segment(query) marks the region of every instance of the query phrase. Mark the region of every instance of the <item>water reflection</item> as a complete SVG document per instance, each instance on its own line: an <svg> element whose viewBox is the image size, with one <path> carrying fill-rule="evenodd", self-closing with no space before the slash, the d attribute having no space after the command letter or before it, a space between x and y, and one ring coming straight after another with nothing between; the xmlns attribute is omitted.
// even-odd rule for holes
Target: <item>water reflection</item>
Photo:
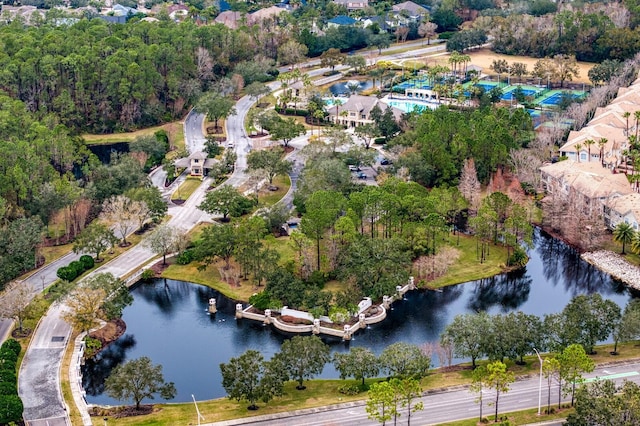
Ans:
<svg viewBox="0 0 640 426"><path fill-rule="evenodd" d="M527 301L533 279L527 272L527 268L522 269L501 275L476 281L473 293L474 297L469 300L468 308L474 312L488 311L497 306L501 312L509 312L518 309L521 305Z"/></svg>
<svg viewBox="0 0 640 426"><path fill-rule="evenodd" d="M257 322L234 319L235 302L206 287L170 280L157 280L132 289L134 304L125 310L123 318L127 324L127 333L93 363L87 363L83 369L88 402L96 404L119 404L102 393L102 383L113 367L122 361L145 356L162 365L165 379L175 382L178 393L174 401L187 402L193 393L197 399L209 399L225 396L218 365L250 349L257 349L268 359L279 350L282 341L289 337ZM442 331L455 315L484 310L494 313L518 310L539 316L560 311L575 294L597 292L624 307L630 296L626 287L582 261L573 249L541 232L536 232L530 260L525 269L508 274L433 291L416 291L408 293L405 300L396 303L385 321L357 333L351 343L336 339L326 339L333 351L342 352L353 346L370 347L377 355L389 344L402 341L418 344L437 341ZM215 315L208 315L208 299L216 297L218 310ZM321 377L339 377L329 364Z"/></svg>
<svg viewBox="0 0 640 426"><path fill-rule="evenodd" d="M87 394L94 395L101 394L104 390L104 381L109 375L112 369L123 362L126 358L126 352L130 349L134 348L136 344L135 338L132 335L126 334L102 351L93 359L87 360L83 368L83 386Z"/></svg>

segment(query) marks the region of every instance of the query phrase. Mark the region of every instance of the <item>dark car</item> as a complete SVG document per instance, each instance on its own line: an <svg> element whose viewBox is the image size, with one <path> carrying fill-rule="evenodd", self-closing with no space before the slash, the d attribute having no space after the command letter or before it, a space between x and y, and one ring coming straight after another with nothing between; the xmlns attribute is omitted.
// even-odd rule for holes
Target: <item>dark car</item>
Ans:
<svg viewBox="0 0 640 426"><path fill-rule="evenodd" d="M358 173L357 177L360 179L367 179L367 175L365 173L361 172L359 173Z"/></svg>
<svg viewBox="0 0 640 426"><path fill-rule="evenodd" d="M381 166L382 165L389 165L390 163L390 161L388 159L384 158L380 161Z"/></svg>

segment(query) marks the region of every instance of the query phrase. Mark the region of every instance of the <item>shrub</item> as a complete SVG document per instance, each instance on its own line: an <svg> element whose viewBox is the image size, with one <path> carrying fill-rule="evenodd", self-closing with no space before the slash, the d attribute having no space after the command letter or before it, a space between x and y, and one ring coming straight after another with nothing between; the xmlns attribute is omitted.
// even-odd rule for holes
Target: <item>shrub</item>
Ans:
<svg viewBox="0 0 640 426"><path fill-rule="evenodd" d="M438 35L438 39L442 40L446 40L450 39L453 35L457 33L458 32L452 31L446 31L444 32L443 32Z"/></svg>
<svg viewBox="0 0 640 426"><path fill-rule="evenodd" d="M0 345L0 350L8 349L12 351L18 356L20 353L22 349L20 344L17 340L13 339L9 339L3 343L1 347Z"/></svg>
<svg viewBox="0 0 640 426"><path fill-rule="evenodd" d="M528 259L527 255L525 251L519 247L515 247L513 254L509 257L508 264L510 266L521 267L525 266L528 260Z"/></svg>
<svg viewBox="0 0 640 426"><path fill-rule="evenodd" d="M319 288L322 288L327 281L328 281L326 276L323 272L316 270L312 272L307 280L307 283L312 286Z"/></svg>
<svg viewBox="0 0 640 426"><path fill-rule="evenodd" d="M77 260L76 261L72 261L68 266L68 267L73 269L76 273L76 277L82 274L85 270L84 264Z"/></svg>
<svg viewBox="0 0 640 426"><path fill-rule="evenodd" d="M352 384L345 384L339 387L338 389L339 393L347 395L355 395L359 394L361 390L359 385L355 383L350 383Z"/></svg>
<svg viewBox="0 0 640 426"><path fill-rule="evenodd" d="M15 352L8 348L0 348L0 362L5 361L11 361L16 364L18 357L19 356L15 354Z"/></svg>
<svg viewBox="0 0 640 426"><path fill-rule="evenodd" d="M270 295L265 291L252 295L249 299L249 303L255 308L259 310L263 310L268 309L271 305L271 300Z"/></svg>
<svg viewBox="0 0 640 426"><path fill-rule="evenodd" d="M13 422L22 422L23 403L18 395L0 395L0 424L7 424Z"/></svg>
<svg viewBox="0 0 640 426"><path fill-rule="evenodd" d="M8 371L15 372L16 370L16 366L17 360L11 359L0 359L0 371Z"/></svg>
<svg viewBox="0 0 640 426"><path fill-rule="evenodd" d="M93 257L88 255L84 255L79 258L79 262L83 265L85 270L87 270L93 268L95 264Z"/></svg>
<svg viewBox="0 0 640 426"><path fill-rule="evenodd" d="M141 279L144 281L149 281L155 278L155 273L153 270L149 269L145 269L142 273L141 275Z"/></svg>
<svg viewBox="0 0 640 426"><path fill-rule="evenodd" d="M0 382L4 382L15 383L17 382L17 379L15 371L15 365L14 368L10 370L8 369L0 369ZM2 424L1 420L0 424Z"/></svg>
<svg viewBox="0 0 640 426"><path fill-rule="evenodd" d="M61 279L67 281L73 281L77 276L75 269L71 268L68 266L63 266L57 270L56 275Z"/></svg>
<svg viewBox="0 0 640 426"><path fill-rule="evenodd" d="M5 382L0 382L0 396L3 395L17 395L17 386L15 383Z"/></svg>
<svg viewBox="0 0 640 426"><path fill-rule="evenodd" d="M186 265L190 263L194 260L194 256L193 251L192 249L187 249L182 252L176 257L176 263L180 265Z"/></svg>
<svg viewBox="0 0 640 426"><path fill-rule="evenodd" d="M85 358L92 358L102 347L102 343L100 340L93 338L89 336L84 337L85 347Z"/></svg>

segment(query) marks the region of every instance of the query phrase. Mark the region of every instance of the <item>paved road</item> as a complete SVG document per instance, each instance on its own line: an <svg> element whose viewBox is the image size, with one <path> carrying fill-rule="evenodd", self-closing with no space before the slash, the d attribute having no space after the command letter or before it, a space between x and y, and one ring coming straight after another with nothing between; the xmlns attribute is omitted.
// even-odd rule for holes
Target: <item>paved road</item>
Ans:
<svg viewBox="0 0 640 426"><path fill-rule="evenodd" d="M363 402L357 402L296 412L254 417L210 424L210 426L227 426L245 424L268 426L287 424L298 424L308 426L350 426L379 425L379 422L374 422L368 419ZM466 389L460 389L427 395L421 398L424 405L424 410L411 414L412 424L431 425L479 416L479 404L475 402L477 395ZM538 406L539 377L534 374L531 378L514 383L508 393L500 395L499 413L535 408ZM585 376L589 378L601 377L610 378L620 384L625 379L640 383L640 363L634 362L630 364L607 367L600 367L593 373ZM488 405L495 400L495 393L488 391L483 394L483 417L492 418L495 408ZM546 384L543 379L542 402L542 410L546 408L547 394ZM551 386L551 405L557 404L557 387ZM406 424L407 413L402 411L397 424Z"/></svg>

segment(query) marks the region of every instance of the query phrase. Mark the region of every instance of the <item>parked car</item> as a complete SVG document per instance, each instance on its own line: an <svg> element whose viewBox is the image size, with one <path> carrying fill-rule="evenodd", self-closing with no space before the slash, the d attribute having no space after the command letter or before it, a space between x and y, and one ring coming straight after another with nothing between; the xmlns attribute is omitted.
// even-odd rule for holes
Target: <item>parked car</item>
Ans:
<svg viewBox="0 0 640 426"><path fill-rule="evenodd" d="M357 176L360 179L367 179L367 175L365 173L361 172L359 172Z"/></svg>
<svg viewBox="0 0 640 426"><path fill-rule="evenodd" d="M391 164L391 161L390 160L386 158L382 158L380 162L381 165L387 165Z"/></svg>
<svg viewBox="0 0 640 426"><path fill-rule="evenodd" d="M349 165L349 170L352 172L356 172L356 171L358 172L362 170L357 166L353 165Z"/></svg>

